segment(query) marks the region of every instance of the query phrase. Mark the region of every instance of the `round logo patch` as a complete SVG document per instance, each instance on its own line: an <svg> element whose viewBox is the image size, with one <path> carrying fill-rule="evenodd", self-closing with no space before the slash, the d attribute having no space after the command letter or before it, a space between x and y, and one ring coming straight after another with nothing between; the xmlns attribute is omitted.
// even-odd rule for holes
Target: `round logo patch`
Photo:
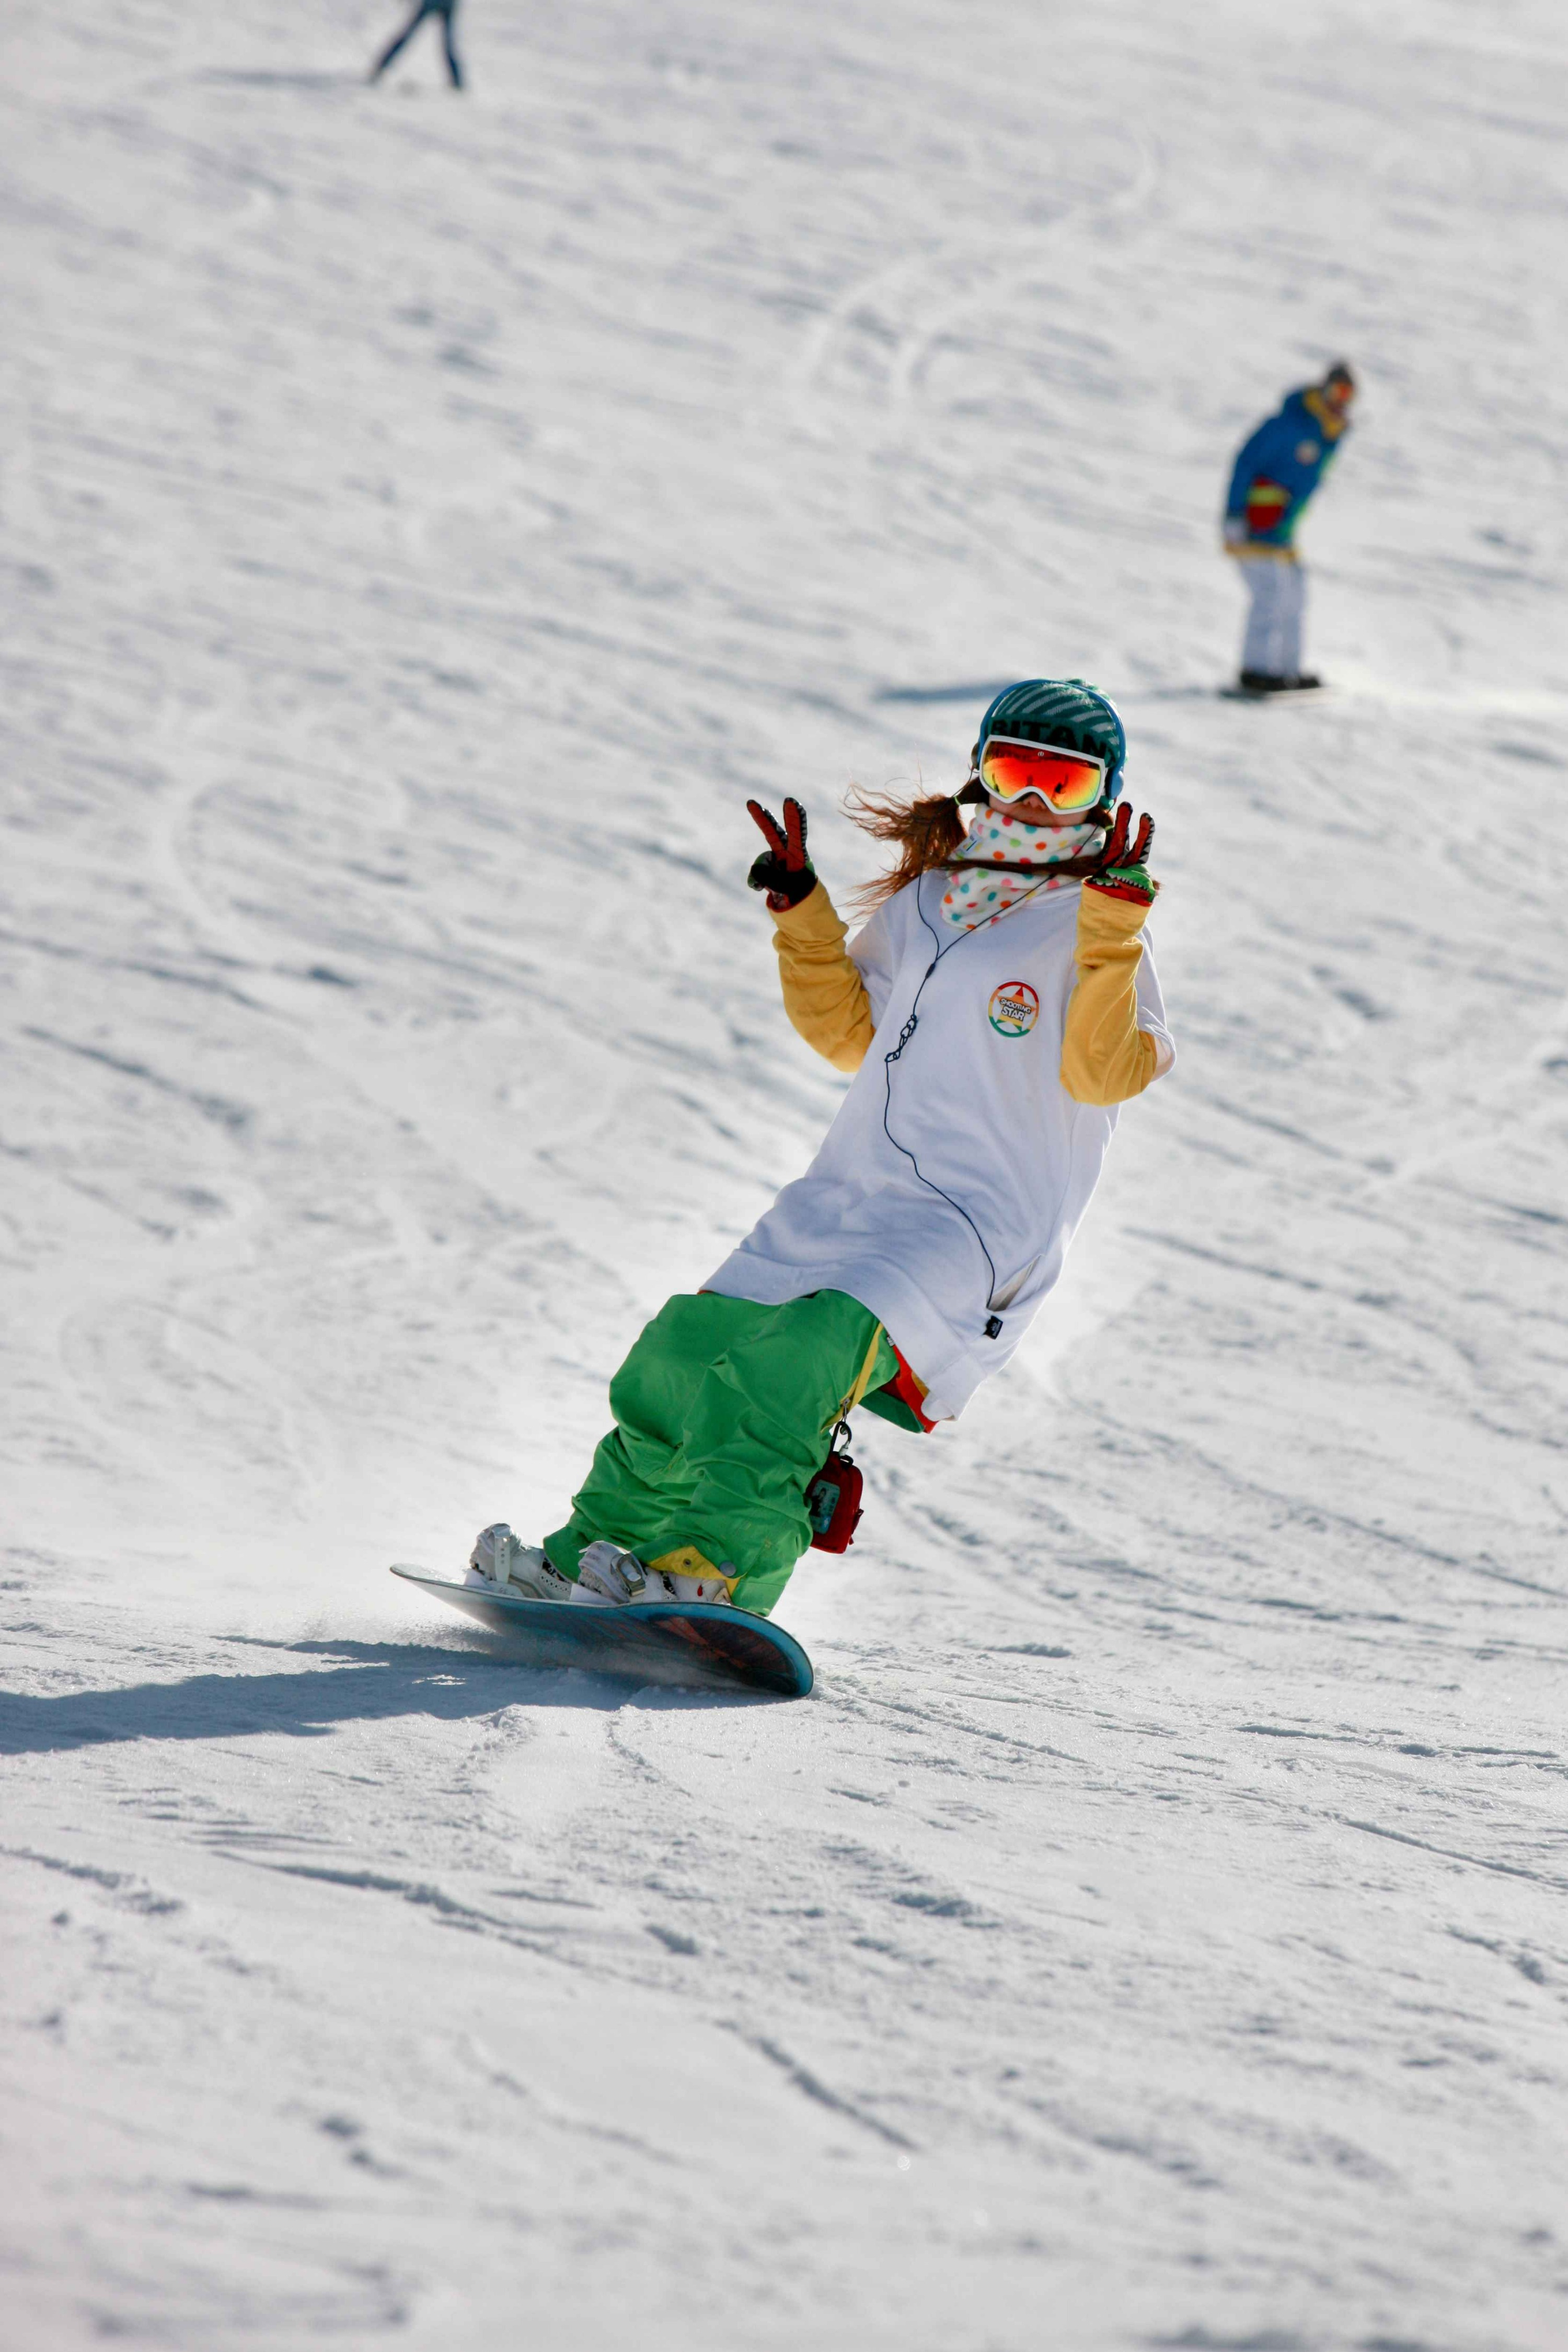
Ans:
<svg viewBox="0 0 1568 2352"><path fill-rule="evenodd" d="M1314 462L1320 455L1320 446L1315 442L1307 439L1297 446L1296 457L1299 463L1305 465Z"/></svg>
<svg viewBox="0 0 1568 2352"><path fill-rule="evenodd" d="M990 1024L1002 1037L1016 1038L1027 1034L1034 1026L1040 1013L1040 999L1035 990L1027 982L1012 981L1001 984L992 992L988 1009Z"/></svg>

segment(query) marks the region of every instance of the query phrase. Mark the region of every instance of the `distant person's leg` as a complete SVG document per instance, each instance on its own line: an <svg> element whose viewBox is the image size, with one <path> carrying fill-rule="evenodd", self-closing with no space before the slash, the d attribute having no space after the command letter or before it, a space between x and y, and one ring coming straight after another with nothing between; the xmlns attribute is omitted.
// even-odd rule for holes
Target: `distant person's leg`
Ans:
<svg viewBox="0 0 1568 2352"><path fill-rule="evenodd" d="M460 60L455 45L454 27L455 7L448 7L444 14L444 37L446 61L452 86L459 90L465 86Z"/></svg>
<svg viewBox="0 0 1568 2352"><path fill-rule="evenodd" d="M1247 679L1278 674L1274 667L1275 612L1277 594L1276 574L1283 568L1270 556L1250 556L1240 559L1239 568L1249 600L1241 659L1242 676Z"/></svg>
<svg viewBox="0 0 1568 2352"><path fill-rule="evenodd" d="M1293 678L1301 676L1302 669L1302 644L1305 591L1305 569L1297 562L1278 566L1283 576L1281 584L1281 607L1279 629L1279 653L1281 674Z"/></svg>
<svg viewBox="0 0 1568 2352"><path fill-rule="evenodd" d="M430 12L429 0L418 0L418 5L402 30L388 46L372 68L370 79L372 82L378 80L401 53L426 15Z"/></svg>
<svg viewBox="0 0 1568 2352"><path fill-rule="evenodd" d="M1287 656L1290 639L1291 577L1293 567L1277 559L1268 564L1267 670L1271 677L1283 679L1291 673Z"/></svg>
<svg viewBox="0 0 1568 2352"><path fill-rule="evenodd" d="M1299 630L1293 631L1295 564L1275 558L1259 566L1265 574L1266 618L1264 631L1266 656L1263 667L1272 679L1286 680L1295 674L1291 652L1293 639L1299 639Z"/></svg>

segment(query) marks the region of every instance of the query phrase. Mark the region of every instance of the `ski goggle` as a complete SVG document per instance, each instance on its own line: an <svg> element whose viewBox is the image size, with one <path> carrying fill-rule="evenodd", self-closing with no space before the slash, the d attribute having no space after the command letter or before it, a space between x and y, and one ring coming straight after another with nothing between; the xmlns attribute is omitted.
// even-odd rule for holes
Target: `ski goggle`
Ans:
<svg viewBox="0 0 1568 2352"><path fill-rule="evenodd" d="M1096 806L1104 795L1108 762L1094 756L995 735L987 740L979 756L978 775L988 793L1006 803L1035 793L1054 810L1062 814L1085 812Z"/></svg>

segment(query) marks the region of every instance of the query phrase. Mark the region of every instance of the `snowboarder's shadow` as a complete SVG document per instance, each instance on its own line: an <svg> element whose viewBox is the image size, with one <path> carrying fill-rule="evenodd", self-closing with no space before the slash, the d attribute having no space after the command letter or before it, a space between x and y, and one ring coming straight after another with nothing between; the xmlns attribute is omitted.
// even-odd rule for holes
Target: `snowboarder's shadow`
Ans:
<svg viewBox="0 0 1568 2352"><path fill-rule="evenodd" d="M334 88L364 83L364 75L351 72L266 70L212 68L196 75L195 79L206 84L304 89Z"/></svg>
<svg viewBox="0 0 1568 2352"><path fill-rule="evenodd" d="M457 1722L494 1714L505 1706L564 1707L612 1713L639 1694L639 1685L590 1674L522 1666L497 1654L455 1646L305 1641L256 1647L340 1662L292 1672L196 1675L176 1682L149 1683L51 1696L0 1693L0 1755L52 1753L137 1739L201 1740L272 1734L321 1738L342 1723L382 1721L416 1714ZM660 1688L655 1695L643 1687L643 1702L699 1710L769 1703L765 1694Z"/></svg>

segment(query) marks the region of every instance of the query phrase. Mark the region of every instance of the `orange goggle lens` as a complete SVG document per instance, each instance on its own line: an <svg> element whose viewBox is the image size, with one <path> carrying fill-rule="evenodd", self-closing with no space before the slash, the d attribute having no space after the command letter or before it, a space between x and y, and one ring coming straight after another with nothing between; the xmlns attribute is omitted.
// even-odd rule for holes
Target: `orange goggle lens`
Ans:
<svg viewBox="0 0 1568 2352"><path fill-rule="evenodd" d="M1051 808L1064 814L1094 808L1103 795L1106 763L1090 756L994 736L988 740L980 756L979 775L988 793L1007 802L1037 793Z"/></svg>

